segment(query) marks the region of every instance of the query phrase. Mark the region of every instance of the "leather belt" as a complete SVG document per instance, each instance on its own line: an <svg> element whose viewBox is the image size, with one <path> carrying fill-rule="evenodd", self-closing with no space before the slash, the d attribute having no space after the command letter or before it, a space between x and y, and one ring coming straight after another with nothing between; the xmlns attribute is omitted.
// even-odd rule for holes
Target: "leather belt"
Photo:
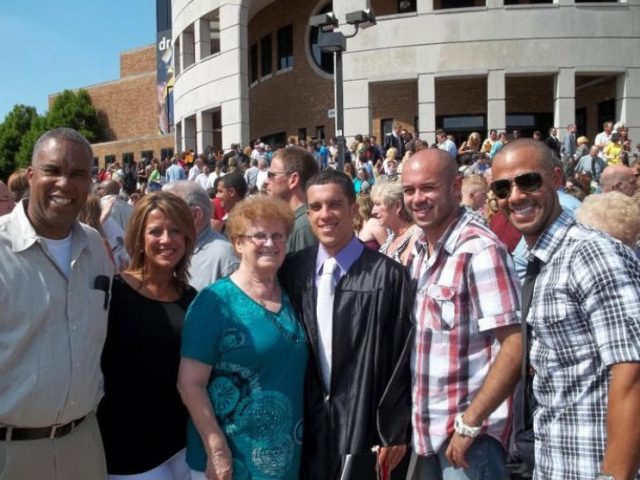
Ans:
<svg viewBox="0 0 640 480"><path fill-rule="evenodd" d="M65 424L57 425L48 427L34 428L25 428L6 426L0 427L0 441L35 440L47 438L52 439L62 437L70 433L88 417L84 416Z"/></svg>

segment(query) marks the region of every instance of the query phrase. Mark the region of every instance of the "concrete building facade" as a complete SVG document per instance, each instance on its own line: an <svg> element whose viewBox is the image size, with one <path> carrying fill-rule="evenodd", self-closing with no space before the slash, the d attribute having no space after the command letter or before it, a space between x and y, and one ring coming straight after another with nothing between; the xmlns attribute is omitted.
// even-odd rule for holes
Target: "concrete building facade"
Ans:
<svg viewBox="0 0 640 480"><path fill-rule="evenodd" d="M158 134L156 80L156 50L154 44L125 52L120 54L120 79L86 87L84 88L88 93L106 128L106 138L104 142L93 144L94 156L100 166L117 161L121 163L128 161L138 162L144 157L149 159L172 155L174 150L174 134L162 135ZM49 96L49 106L51 106L56 94Z"/></svg>
<svg viewBox="0 0 640 480"><path fill-rule="evenodd" d="M331 57L320 57L316 43L317 31L307 25L310 15L332 10L341 21L348 12L372 7L378 23L348 39L343 57L345 134L348 138L360 132L382 136L397 121L431 142L436 129L441 127L461 137L474 129L484 134L489 128L530 131L557 126L562 136L568 124L577 123L579 132L593 140L605 120L624 121L632 139L640 141L640 0L586 2L577 0L321 0L173 0L172 5L172 32L175 64L174 109L177 148L203 151L209 144L217 149L235 142L245 144L258 137L280 144L287 136L330 137L336 133L331 112L335 104ZM354 32L353 25L341 24L340 29L346 36Z"/></svg>

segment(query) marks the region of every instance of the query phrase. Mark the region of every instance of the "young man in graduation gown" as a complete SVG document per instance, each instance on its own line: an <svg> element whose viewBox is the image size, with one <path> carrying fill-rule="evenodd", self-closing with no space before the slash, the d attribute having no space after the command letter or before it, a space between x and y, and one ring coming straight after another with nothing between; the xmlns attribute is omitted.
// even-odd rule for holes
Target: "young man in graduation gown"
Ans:
<svg viewBox="0 0 640 480"><path fill-rule="evenodd" d="M308 334L311 352L305 388L305 407L303 453L301 478L305 480L336 480L344 478L376 479L376 469L392 470L404 456L409 438L410 412L410 376L409 361L412 298L407 277L402 266L377 252L365 248L354 234L352 223L357 207L352 181L345 175L330 169L313 176L307 183L308 220L320 244L290 255L281 269L280 278ZM380 447L377 454L372 452L373 447Z"/></svg>

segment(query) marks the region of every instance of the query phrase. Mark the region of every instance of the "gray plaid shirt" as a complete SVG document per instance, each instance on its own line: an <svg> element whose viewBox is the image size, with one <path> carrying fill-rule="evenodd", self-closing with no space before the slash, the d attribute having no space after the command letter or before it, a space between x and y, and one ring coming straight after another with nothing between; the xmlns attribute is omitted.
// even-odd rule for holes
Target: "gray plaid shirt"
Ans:
<svg viewBox="0 0 640 480"><path fill-rule="evenodd" d="M533 328L531 363L535 370L534 392L539 405L534 415L535 453L536 466L534 478L547 480L594 479L599 472L606 445L606 415L609 381L609 366L618 363L640 361L640 264L632 250L601 232L577 223L571 215L564 211L539 239L530 253L542 260L543 265L537 280L527 321Z"/></svg>

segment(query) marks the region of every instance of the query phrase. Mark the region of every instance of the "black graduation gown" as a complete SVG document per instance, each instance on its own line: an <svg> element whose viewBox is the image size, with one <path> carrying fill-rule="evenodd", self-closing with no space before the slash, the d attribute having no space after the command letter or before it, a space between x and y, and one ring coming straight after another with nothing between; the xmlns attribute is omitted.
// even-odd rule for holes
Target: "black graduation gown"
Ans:
<svg viewBox="0 0 640 480"><path fill-rule="evenodd" d="M309 358L305 387L304 431L301 476L305 480L331 480L339 478L344 455L368 453L374 445L399 445L409 443L411 413L409 356L412 339L411 313L413 300L407 272L402 265L375 251L365 248L362 254L336 286L334 301L331 394L325 391L318 361L317 342L315 267L318 246L305 249L288 256L280 272L280 282L289 295L298 315L303 322L310 341L311 354ZM371 478L375 478L375 472L371 471Z"/></svg>

